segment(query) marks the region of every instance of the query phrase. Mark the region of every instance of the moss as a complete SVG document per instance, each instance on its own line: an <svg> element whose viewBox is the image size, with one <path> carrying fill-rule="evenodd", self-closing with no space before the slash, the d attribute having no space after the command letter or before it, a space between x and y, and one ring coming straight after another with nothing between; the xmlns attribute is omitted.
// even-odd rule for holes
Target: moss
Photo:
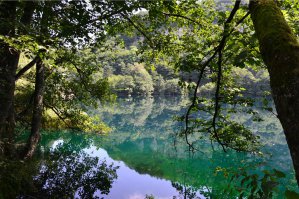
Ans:
<svg viewBox="0 0 299 199"><path fill-rule="evenodd" d="M273 0L259 0L251 3L250 7L251 15L254 25L255 29L260 45L260 49L264 60L268 68L271 78L271 86L281 86L281 84L286 84L290 83L290 80L293 75L298 75L294 73L299 73L298 65L299 59L299 45L296 36L292 32L284 17L282 12Z"/></svg>

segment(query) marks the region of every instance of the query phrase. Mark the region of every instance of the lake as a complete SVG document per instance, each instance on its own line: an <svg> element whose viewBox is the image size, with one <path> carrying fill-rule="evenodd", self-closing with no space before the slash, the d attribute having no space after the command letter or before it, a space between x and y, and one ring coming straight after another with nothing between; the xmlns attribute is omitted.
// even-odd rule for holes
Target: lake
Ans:
<svg viewBox="0 0 299 199"><path fill-rule="evenodd" d="M283 172L283 178L278 179L279 184L273 198L283 198L285 189L296 190L296 184L291 159L279 121L272 113L256 108L264 120L260 122L252 122L252 116L240 113L235 115L235 119L249 127L255 133L261 136L262 149L263 155L257 153L253 154L231 151L225 152L218 146L204 139L197 142L196 146L199 150L194 153L188 151L188 147L184 140L176 135L184 127L178 122L174 121L174 117L185 113L188 100L183 97L157 97L155 98L119 98L115 104L104 106L92 111L92 114L99 115L113 131L106 135L95 135L69 131L45 132L40 145L41 151L37 159L38 171L33 177L41 190L40 194L56 196L63 193L67 196L74 195L81 198L100 197L114 199L166 198L237 198L243 189L250 192L250 188L242 188L237 178L231 178L231 176L240 176L246 172L250 174L258 173L258 179L262 180L260 176L274 169ZM51 153L50 157L46 157L47 151ZM61 151L67 152L63 155L59 154ZM197 139L195 134L192 139Z"/></svg>

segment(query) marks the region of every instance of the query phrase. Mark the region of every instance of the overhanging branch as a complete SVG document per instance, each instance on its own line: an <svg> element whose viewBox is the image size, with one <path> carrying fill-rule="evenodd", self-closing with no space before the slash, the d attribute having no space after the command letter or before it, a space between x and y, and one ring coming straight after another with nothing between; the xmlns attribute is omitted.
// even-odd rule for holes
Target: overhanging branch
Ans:
<svg viewBox="0 0 299 199"><path fill-rule="evenodd" d="M222 71L222 51L218 51L218 60L217 67L218 65L217 78L217 84L215 94L214 114L213 116L212 123L213 132L215 137L217 141L222 147L225 152L226 152L224 145L220 139L218 135L216 124L216 121L219 115L220 109L220 89L221 85Z"/></svg>
<svg viewBox="0 0 299 199"><path fill-rule="evenodd" d="M201 26L201 24L197 21L185 16L179 14L167 13L163 12L162 11L163 15L175 17L186 19L194 23L196 23L196 24Z"/></svg>
<svg viewBox="0 0 299 199"><path fill-rule="evenodd" d="M122 13L121 14L126 20L127 18L127 20L137 31L143 35L146 39L147 40L149 41L149 44L152 49L156 49L155 48L152 42L152 41L146 33L132 21L129 17Z"/></svg>
<svg viewBox="0 0 299 199"><path fill-rule="evenodd" d="M228 26L232 21L236 13L240 6L241 1L240 0L236 0L233 8L229 16L225 22L224 25L224 30L223 35L220 41L218 46L214 49L214 53L212 55L202 66L198 81L197 82L195 90L194 90L192 103L188 109L185 118L185 129L184 133L185 135L185 139L187 143L192 150L194 150L194 148L190 142L188 141L189 121L188 123L190 113L191 111L195 106L196 99L197 95L197 91L203 75L203 73L205 69L216 56L218 53L218 60L217 67L218 65L217 85L215 95L215 105L214 113L212 121L212 124L213 132L217 141L222 147L225 152L225 144L221 142L217 133L216 124L216 120L219 115L220 104L219 95L220 87L222 72L222 51L225 47L226 39L231 35L234 30L234 27L232 30L228 31L229 26ZM249 12L248 12L236 23L236 27L237 26L244 21L249 14Z"/></svg>

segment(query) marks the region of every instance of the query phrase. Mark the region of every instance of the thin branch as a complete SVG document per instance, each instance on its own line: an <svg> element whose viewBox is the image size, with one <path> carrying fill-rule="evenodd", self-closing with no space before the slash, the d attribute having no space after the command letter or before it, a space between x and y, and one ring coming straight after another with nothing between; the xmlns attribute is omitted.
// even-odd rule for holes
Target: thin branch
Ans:
<svg viewBox="0 0 299 199"><path fill-rule="evenodd" d="M124 7L120 9L115 11L115 12L110 13L105 15L104 13L104 15L99 17L100 18L95 18L88 21L87 24L93 23L99 21L103 21L103 20L111 18L113 15L122 14L120 13L126 10Z"/></svg>
<svg viewBox="0 0 299 199"><path fill-rule="evenodd" d="M34 59L25 66L17 73L15 77L15 81L16 81L26 72L32 67L33 67L38 60L39 58L39 56L36 56Z"/></svg>
<svg viewBox="0 0 299 199"><path fill-rule="evenodd" d="M212 125L214 134L217 141L222 147L224 151L225 153L226 151L224 145L221 141L218 135L216 125L216 120L218 117L220 109L220 103L219 105L220 99L220 89L221 85L222 71L222 51L218 51L218 64L217 62L218 67L217 84L215 95L214 116L213 114Z"/></svg>
<svg viewBox="0 0 299 199"><path fill-rule="evenodd" d="M219 49L220 43L214 50L214 52L212 56L203 64L200 72L198 80L196 84L196 87L193 94L192 103L189 107L186 114L185 119L185 129L184 133L185 135L185 139L187 143L192 150L194 150L194 148L192 144L188 141L188 137L189 123L189 117L191 109L195 106L195 104L197 97L197 91L199 87L201 80L203 76L204 71L206 68L215 57L217 54Z"/></svg>
<svg viewBox="0 0 299 199"><path fill-rule="evenodd" d="M69 124L64 120L67 118L63 118L60 114L58 110L54 107L44 102L45 107L50 108L58 117L61 121L63 121L68 128L71 128L71 126L69 126Z"/></svg>
<svg viewBox="0 0 299 199"><path fill-rule="evenodd" d="M231 35L236 27L242 23L250 14L249 10L239 21L238 20L234 28L228 33L227 37Z"/></svg>
<svg viewBox="0 0 299 199"><path fill-rule="evenodd" d="M84 79L84 75L82 74L82 70L79 68L77 66L73 61L70 61L75 68L77 72L79 75L79 77L86 91L87 91L91 93L91 92L88 87L85 80Z"/></svg>
<svg viewBox="0 0 299 199"><path fill-rule="evenodd" d="M212 123L213 131L217 141L222 147L225 152L226 152L224 145L221 141L218 135L216 125L216 120L218 117L220 109L220 92L222 73L222 50L224 49L225 45L226 39L230 34L233 31L230 31L227 35L226 33L229 26L228 25L233 19L240 5L240 1L238 0L236 0L234 7L224 25L224 32L223 37L219 45L218 52L218 60L217 67L218 65L217 85L215 95L214 115L213 116ZM244 18L245 20L244 16L242 19Z"/></svg>
<svg viewBox="0 0 299 199"><path fill-rule="evenodd" d="M155 47L153 45L152 41L149 37L149 36L145 34L145 32L134 23L129 17L122 13L120 13L123 17L129 21L133 27L143 35L149 42L150 47L153 49L155 49Z"/></svg>
<svg viewBox="0 0 299 199"><path fill-rule="evenodd" d="M237 20L236 26L237 26L243 22L250 14L249 10L238 22Z"/></svg>
<svg viewBox="0 0 299 199"><path fill-rule="evenodd" d="M78 74L84 88L84 89L92 95L93 95L93 93L91 89L89 88L88 83L84 78L84 75L81 69L79 68L78 67L75 62L74 62L71 60L68 61L75 67L75 68ZM75 96L77 97L76 94Z"/></svg>
<svg viewBox="0 0 299 199"><path fill-rule="evenodd" d="M235 29L233 29L227 33L226 32L229 27L228 25L233 19L236 13L240 6L240 0L236 0L234 7L231 12L227 20L225 21L224 26L224 30L222 38L219 43L219 44L214 50L214 52L212 56L202 65L201 72L198 79L195 90L194 90L192 103L188 109L185 118L185 131L184 131L186 141L190 148L190 144L193 150L195 148L189 143L188 138L189 122L188 122L191 109L195 106L196 99L197 95L197 91L202 78L203 73L205 69L216 56L218 53L218 70L217 87L215 95L216 99L215 100L215 110L213 118L213 122L212 126L217 140L222 147L225 152L224 144L220 140L217 133L216 128L216 118L218 117L219 105L219 93L221 80L222 62L222 50L224 49L226 40L230 35L233 31ZM240 19L237 23L236 26L243 22L245 18L250 14L248 13Z"/></svg>
<svg viewBox="0 0 299 199"><path fill-rule="evenodd" d="M201 26L201 24L197 21L185 16L179 14L175 14L162 12L162 14L166 15L167 16L171 16L181 18L186 19Z"/></svg>
<svg viewBox="0 0 299 199"><path fill-rule="evenodd" d="M186 143L189 145L189 149L195 150L194 149L193 144L189 142L188 137L189 123L189 119L190 113L193 107L195 107L197 91L199 87L201 80L202 79L205 68L206 67L202 67L201 72L200 70L199 78L197 82L195 90L193 94L193 98L192 103L189 107L186 114L185 121L185 131L184 131Z"/></svg>
<svg viewBox="0 0 299 199"><path fill-rule="evenodd" d="M225 23L225 25L228 25L233 19L233 18L240 6L241 0L236 0L235 3L235 4L231 12L229 17L227 19Z"/></svg>

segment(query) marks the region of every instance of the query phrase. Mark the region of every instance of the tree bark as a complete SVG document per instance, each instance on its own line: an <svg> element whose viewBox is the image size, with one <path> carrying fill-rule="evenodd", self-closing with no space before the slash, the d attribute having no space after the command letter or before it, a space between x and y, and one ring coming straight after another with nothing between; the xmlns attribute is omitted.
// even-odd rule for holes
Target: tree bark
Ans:
<svg viewBox="0 0 299 199"><path fill-rule="evenodd" d="M15 49L10 46L4 41L0 41L0 150L0 154L11 155L13 147L14 142L15 130L15 121L14 100L15 80L15 76L19 60L19 52ZM16 13L18 2L16 1L2 1L0 4L0 34L4 36L13 37L16 31L17 18ZM24 11L20 20L20 21L23 26L18 28L20 34L27 33L27 29L31 22L36 3L28 1L29 2L25 2Z"/></svg>
<svg viewBox="0 0 299 199"><path fill-rule="evenodd" d="M35 87L33 107L33 112L31 126L31 133L28 140L27 145L25 152L24 159L28 159L32 157L34 154L38 145L39 141L41 138L40 132L41 126L43 106L43 97L45 78L45 70L46 66L45 65L40 57L40 55L46 52L45 50L40 50L37 56L36 63L36 72ZM48 35L48 17L47 11L51 8L52 4L50 1L46 1L44 5L43 10L42 17L40 23L40 32L41 32L43 36ZM44 44L42 37L38 38L39 43Z"/></svg>
<svg viewBox="0 0 299 199"><path fill-rule="evenodd" d="M19 52L12 48L6 43L0 40L0 142L1 140L0 149L1 149L0 154L6 154L11 150L6 146L10 146L13 139L15 122L14 115L14 101L15 79L15 75L18 63L19 57ZM16 8L17 2L13 1L3 1L0 5L0 18L1 22L0 29L0 34L6 36L13 36L15 33L15 25L14 23L16 19Z"/></svg>
<svg viewBox="0 0 299 199"><path fill-rule="evenodd" d="M280 122L281 122L291 155L298 185L299 185L299 44L296 37L285 20L281 11L274 0L251 0L249 7L251 14L251 16L260 45L260 49L262 56L270 75L270 83L273 97Z"/></svg>
<svg viewBox="0 0 299 199"><path fill-rule="evenodd" d="M31 132L27 145L27 149L24 158L27 159L32 157L34 153L40 139L40 131L42 116L43 106L43 102L44 82L44 73L45 69L44 64L41 59L39 59L36 64L36 68L35 89L34 96L33 113L31 127Z"/></svg>
<svg viewBox="0 0 299 199"><path fill-rule="evenodd" d="M21 22L23 26L23 30L20 32L24 33L28 32L29 26L31 23L33 15L33 13L36 7L37 3L38 2L32 1L26 1L24 7L24 11L22 16L20 20L20 22Z"/></svg>

